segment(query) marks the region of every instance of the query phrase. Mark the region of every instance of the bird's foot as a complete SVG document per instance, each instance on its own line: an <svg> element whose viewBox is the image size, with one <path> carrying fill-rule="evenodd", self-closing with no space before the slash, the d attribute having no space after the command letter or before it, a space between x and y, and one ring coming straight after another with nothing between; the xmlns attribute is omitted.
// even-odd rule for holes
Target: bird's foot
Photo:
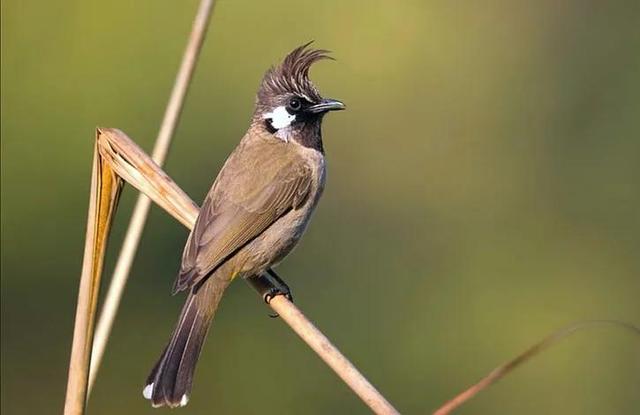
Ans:
<svg viewBox="0 0 640 415"><path fill-rule="evenodd" d="M289 287L275 272L274 270L270 268L267 271L269 279L272 283L275 289L275 293L269 298L264 298L267 304L277 295L284 295L289 301L293 302L293 296Z"/></svg>
<svg viewBox="0 0 640 415"><path fill-rule="evenodd" d="M272 299L279 295L284 295L289 301L293 301L292 295L288 287L284 288L278 287L270 287L262 296L265 303L270 304Z"/></svg>
<svg viewBox="0 0 640 415"><path fill-rule="evenodd" d="M268 278L273 285L263 295L263 299L265 303L270 304L271 300L278 295L282 295L290 301L293 302L293 297L290 289L286 283L270 268L268 271ZM272 314L269 314L269 317L273 318L277 318L280 316L276 313Z"/></svg>
<svg viewBox="0 0 640 415"><path fill-rule="evenodd" d="M268 305L277 295L282 295L290 301L293 301L293 297L290 289L288 286L273 270L269 269L267 272L257 276L246 279L259 294ZM269 316L273 318L277 318L279 314L270 314Z"/></svg>
<svg viewBox="0 0 640 415"><path fill-rule="evenodd" d="M282 295L290 301L292 301L293 298L289 289L286 285L283 287L271 287L267 292L263 294L263 299L265 303L270 304L271 300L277 296ZM274 318L278 318L280 314L274 313L269 315L269 317Z"/></svg>

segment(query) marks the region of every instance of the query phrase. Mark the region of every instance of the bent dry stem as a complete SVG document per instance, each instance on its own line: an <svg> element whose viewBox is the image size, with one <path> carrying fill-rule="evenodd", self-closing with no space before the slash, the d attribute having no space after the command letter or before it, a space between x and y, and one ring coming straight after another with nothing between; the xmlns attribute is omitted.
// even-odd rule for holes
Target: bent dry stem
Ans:
<svg viewBox="0 0 640 415"><path fill-rule="evenodd" d="M86 394L90 353L91 349L98 287L104 253L104 248L122 180L127 181L188 228L192 228L198 213L198 207L153 160L119 129L98 129L94 162L94 173L108 172L107 180L92 180L90 213L88 222L87 243L79 297L78 309L69 381L70 385L67 403L76 403L64 409L66 415L82 414ZM376 414L398 414L398 412L353 365L304 315L297 307L280 294L270 301L270 306L336 373L363 401ZM106 210L96 210L96 206L109 206ZM75 398L69 400L69 392Z"/></svg>
<svg viewBox="0 0 640 415"><path fill-rule="evenodd" d="M122 186L122 181L114 171L110 163L104 160L99 154L96 142L92 172L91 187L83 261L77 305L64 411L65 415L83 414L86 400L91 350L93 341L94 325L98 295L103 265L104 254L113 216Z"/></svg>
<svg viewBox="0 0 640 415"><path fill-rule="evenodd" d="M96 377L128 277L143 231L151 204L150 200L141 193L136 202L129 224L128 228L101 311L96 328L89 378L88 395L90 393ZM152 153L151 158L161 167L167 155L173 135L179 120L183 105L200 53L214 5L214 0L201 0L193 22L191 31L164 115Z"/></svg>

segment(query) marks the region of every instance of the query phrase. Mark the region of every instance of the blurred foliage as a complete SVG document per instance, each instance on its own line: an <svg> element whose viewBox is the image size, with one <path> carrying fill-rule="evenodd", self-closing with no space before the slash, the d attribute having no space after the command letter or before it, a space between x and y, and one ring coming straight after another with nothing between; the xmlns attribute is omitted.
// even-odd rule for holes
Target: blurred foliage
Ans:
<svg viewBox="0 0 640 415"><path fill-rule="evenodd" d="M166 168L195 200L201 200L224 160L245 130L261 74L292 48L308 40L334 51L337 62L320 63L312 73L323 94L346 101L348 111L327 117L324 132L329 165L328 185L311 227L300 246L279 269L293 288L298 304L403 413L425 413L557 327L584 318L612 318L640 324L640 3L634 1L353 2L229 1L220 0ZM2 412L8 414L59 413L62 407L84 233L94 126L120 127L149 151L158 127L196 7L197 1L2 1ZM366 408L280 321L267 318L268 310L243 283L235 283L226 295L200 362L192 400L180 413L366 413ZM592 414L640 412L640 358L637 338L604 328L579 334L550 350L467 405L461 413ZM156 413L140 395L144 379L171 332L183 298L169 295L187 232L156 207L151 215L89 408L91 414ZM126 188L107 261L107 276L115 259L135 193Z"/></svg>

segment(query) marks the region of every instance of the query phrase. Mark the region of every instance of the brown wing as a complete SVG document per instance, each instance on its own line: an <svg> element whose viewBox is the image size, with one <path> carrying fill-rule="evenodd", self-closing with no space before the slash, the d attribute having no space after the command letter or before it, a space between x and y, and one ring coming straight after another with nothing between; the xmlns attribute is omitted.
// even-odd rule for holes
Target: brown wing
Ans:
<svg viewBox="0 0 640 415"><path fill-rule="evenodd" d="M246 245L261 234L277 220L291 210L299 208L306 200L310 192L311 172L306 164L299 159L289 161L267 181L255 176L252 184L247 182L253 175L242 174L237 176L243 183L234 183L234 188L228 191L224 188L232 183L216 183L204 202L183 254L181 269L174 286L174 293L192 287L220 266ZM255 170L254 175L259 176L259 172ZM247 189L243 192L236 189Z"/></svg>

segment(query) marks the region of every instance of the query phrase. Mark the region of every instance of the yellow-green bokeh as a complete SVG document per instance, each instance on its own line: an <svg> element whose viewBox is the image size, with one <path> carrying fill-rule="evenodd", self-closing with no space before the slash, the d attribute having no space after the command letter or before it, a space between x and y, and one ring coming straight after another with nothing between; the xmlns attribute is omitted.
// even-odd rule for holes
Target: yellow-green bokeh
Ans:
<svg viewBox="0 0 640 415"><path fill-rule="evenodd" d="M197 202L201 200L225 158L245 131L261 74L293 47L314 38L318 47L332 49L337 61L318 64L312 74L322 93L345 101L349 111L328 115L324 129L329 171L326 192L303 243L280 268L301 307L403 413L427 413L500 363L562 325L581 319L610 318L640 324L640 6L637 1L502 1L480 2L420 1L219 1L166 169ZM2 411L7 414L61 413L86 217L94 126L118 127L150 151L197 5L197 1L2 1ZM201 359L188 414L289 414L367 413L364 406L282 322L267 318L268 308L240 281L226 295ZM640 412L640 343L633 337L609 328L576 334L469 403L462 414L623 414ZM183 298L169 295L187 232L156 207L150 218L89 408L91 414L156 413L140 395L144 379L171 331ZM135 195L127 187L117 218L106 270L111 270Z"/></svg>

